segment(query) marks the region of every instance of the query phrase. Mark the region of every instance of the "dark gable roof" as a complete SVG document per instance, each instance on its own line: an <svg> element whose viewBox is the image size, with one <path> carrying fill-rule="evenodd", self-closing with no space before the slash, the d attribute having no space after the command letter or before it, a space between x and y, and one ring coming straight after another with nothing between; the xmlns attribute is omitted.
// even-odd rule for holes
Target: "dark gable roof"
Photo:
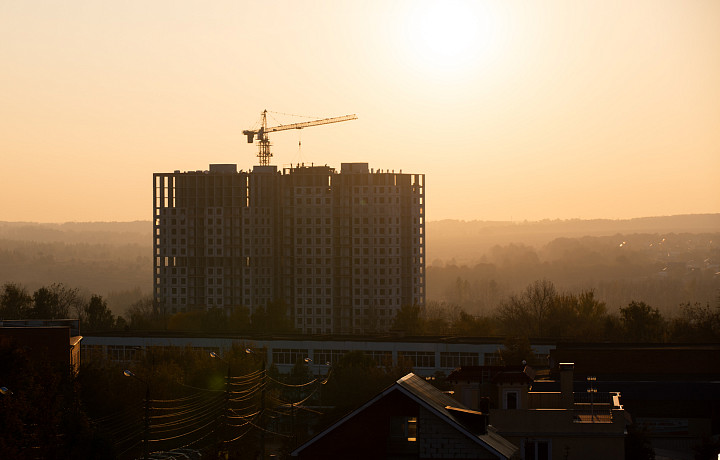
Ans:
<svg viewBox="0 0 720 460"><path fill-rule="evenodd" d="M430 405L436 411L451 417L451 414L447 412L446 407L450 406L453 407L465 408L454 399L436 388L420 377L413 373L409 373L395 383L408 391L417 398Z"/></svg>
<svg viewBox="0 0 720 460"><path fill-rule="evenodd" d="M529 374L535 375L529 365L524 368L518 369L511 369L505 370L495 375L492 380L492 383L499 384L532 384L533 380ZM529 368L531 372L527 372Z"/></svg>
<svg viewBox="0 0 720 460"><path fill-rule="evenodd" d="M447 422L470 439L477 443L500 458L510 458L518 449L511 443L490 430L482 434L475 433L473 428L478 423L468 423L469 418L478 419L483 414L468 409L452 398L413 373L409 373L392 385L357 409L344 417L296 449L292 454L294 456L364 410L372 405L393 391L399 391L409 397L428 410ZM461 419L465 420L464 424Z"/></svg>

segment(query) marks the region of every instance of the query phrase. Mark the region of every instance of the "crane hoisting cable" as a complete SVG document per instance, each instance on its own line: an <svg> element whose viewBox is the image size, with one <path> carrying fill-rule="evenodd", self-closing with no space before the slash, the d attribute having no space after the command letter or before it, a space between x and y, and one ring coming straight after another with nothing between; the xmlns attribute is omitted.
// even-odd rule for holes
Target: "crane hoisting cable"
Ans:
<svg viewBox="0 0 720 460"><path fill-rule="evenodd" d="M247 136L248 143L253 143L256 135L258 140L258 156L261 166L265 166L269 165L270 158L272 154L270 150L271 145L268 137L268 133L293 129L301 129L308 127L326 124L348 121L358 119L355 114L337 117L321 119L305 122L296 123L271 127L267 127L267 110L262 111L262 124L260 128L256 130L244 130L243 134Z"/></svg>

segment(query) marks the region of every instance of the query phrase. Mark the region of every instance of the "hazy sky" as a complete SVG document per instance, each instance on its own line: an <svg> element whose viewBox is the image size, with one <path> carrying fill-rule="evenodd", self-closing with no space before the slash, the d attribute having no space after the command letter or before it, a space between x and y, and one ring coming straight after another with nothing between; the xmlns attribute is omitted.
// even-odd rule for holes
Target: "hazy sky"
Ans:
<svg viewBox="0 0 720 460"><path fill-rule="evenodd" d="M0 0L0 220L49 222L152 219L152 172L206 169L210 163L236 163L245 171L257 163L256 146L247 144L241 130L256 127L261 110L324 117L356 113L359 120L272 135L274 163L281 166L301 161L340 167L341 162L369 162L371 167L426 174L427 219L537 220L547 218L620 218L720 211L720 1L555 1L509 0L476 2L308 1L65 0L61 1ZM273 115L272 125L307 120Z"/></svg>

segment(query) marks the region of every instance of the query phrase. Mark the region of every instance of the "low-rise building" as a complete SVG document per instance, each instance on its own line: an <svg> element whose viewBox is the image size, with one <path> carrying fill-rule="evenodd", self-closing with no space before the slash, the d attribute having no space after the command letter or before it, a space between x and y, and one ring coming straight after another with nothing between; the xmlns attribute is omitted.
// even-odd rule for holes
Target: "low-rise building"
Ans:
<svg viewBox="0 0 720 460"><path fill-rule="evenodd" d="M634 425L647 437L657 457L674 458L694 458L697 453L717 449L713 444L720 436L720 343L562 343L549 351L551 367L561 362L577 362L574 371L576 380L581 383L589 376L597 377L597 391L621 391L624 408L632 415ZM545 382L536 382L536 390L543 386Z"/></svg>
<svg viewBox="0 0 720 460"><path fill-rule="evenodd" d="M455 399L467 402L488 413L489 422L502 437L510 441L519 448L521 458L529 460L579 458L585 459L624 458L625 431L630 419L620 403L620 393L602 393L595 391L592 380L588 382L587 391L573 392L573 363L564 363L559 365L559 391L534 391L535 373L529 366L484 369L480 366L467 369L461 368L451 373L447 380L453 384Z"/></svg>
<svg viewBox="0 0 720 460"><path fill-rule="evenodd" d="M5 320L0 322L0 346L5 347L18 346L24 349L29 358L37 362L45 361L54 366L60 367L67 366L72 373L76 374L80 364L81 337L79 333L78 320Z"/></svg>

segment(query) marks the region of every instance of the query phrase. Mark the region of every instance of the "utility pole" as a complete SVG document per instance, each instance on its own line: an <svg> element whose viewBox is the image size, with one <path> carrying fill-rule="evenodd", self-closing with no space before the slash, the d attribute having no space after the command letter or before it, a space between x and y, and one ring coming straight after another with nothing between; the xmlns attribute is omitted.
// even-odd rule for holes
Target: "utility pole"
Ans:
<svg viewBox="0 0 720 460"><path fill-rule="evenodd" d="M261 410L260 414L261 430L261 460L265 460L265 426L264 422L265 400L265 390L267 381L266 374L266 363L265 356L263 356L261 372L262 377L261 398Z"/></svg>
<svg viewBox="0 0 720 460"><path fill-rule="evenodd" d="M128 370L123 371L124 376L134 378L144 384L146 388L144 406L145 411L144 418L144 428L143 451L143 458L147 460L149 457L149 445L150 423L150 387L149 382L136 376L132 371Z"/></svg>
<svg viewBox="0 0 720 460"><path fill-rule="evenodd" d="M292 445L293 449L297 447L297 437L295 425L295 405L294 401L291 401L291 418L292 422L291 426L292 432Z"/></svg>
<svg viewBox="0 0 720 460"><path fill-rule="evenodd" d="M261 438L260 442L261 446L260 456L261 460L265 460L265 426L264 422L265 400L265 394L267 381L266 364L266 359L267 351L263 349L261 372L261 395L259 419L259 425L261 432L260 434ZM245 354L255 354L256 352L249 348L245 348Z"/></svg>
<svg viewBox="0 0 720 460"><path fill-rule="evenodd" d="M144 427L144 459L147 460L149 457L149 443L150 421L150 387L146 382L145 408Z"/></svg>
<svg viewBox="0 0 720 460"><path fill-rule="evenodd" d="M213 351L214 352L210 352L210 356L221 361L227 365L226 381L225 390L225 398L223 415L222 420L222 428L218 431L226 431L228 435L230 431L229 426L230 396L231 390L231 364L229 358L226 360L221 358L219 354ZM229 448L227 445L227 441L221 439L224 446Z"/></svg>

